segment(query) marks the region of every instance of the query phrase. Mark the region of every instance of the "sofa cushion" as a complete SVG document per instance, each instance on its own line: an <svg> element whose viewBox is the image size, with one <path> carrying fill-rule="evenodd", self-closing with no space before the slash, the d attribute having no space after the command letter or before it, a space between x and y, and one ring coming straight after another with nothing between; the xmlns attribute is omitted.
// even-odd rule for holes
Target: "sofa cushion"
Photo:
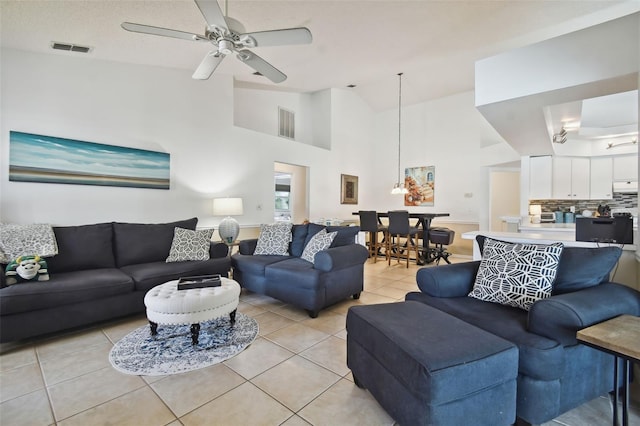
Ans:
<svg viewBox="0 0 640 426"><path fill-rule="evenodd" d="M59 251L57 255L47 259L49 272L53 278L58 272L64 272L105 268L115 268L115 261L113 247L113 228L111 223L103 223L89 225L61 227L53 227Z"/></svg>
<svg viewBox="0 0 640 426"><path fill-rule="evenodd" d="M610 273L618 261L622 252L620 247L610 247L589 248L575 247L565 247L561 256L556 277L553 286L553 294L561 294L575 291L594 286L608 281Z"/></svg>
<svg viewBox="0 0 640 426"><path fill-rule="evenodd" d="M337 235L333 241L330 247L338 247L347 245L354 244L356 237L360 231L360 226L329 226L326 228L328 233L337 231Z"/></svg>
<svg viewBox="0 0 640 426"><path fill-rule="evenodd" d="M528 331L527 326L528 313L521 309L494 303L488 303L474 298L466 297L443 298L430 296L424 293L413 292L406 294L406 300L415 300L429 305L452 315L464 321L507 340L517 345L519 349L519 369L521 373L541 380L552 380L560 378L564 371L564 348L559 342Z"/></svg>
<svg viewBox="0 0 640 426"><path fill-rule="evenodd" d="M200 261L209 259L209 252L211 245L211 240L214 230L213 228L201 230L192 230L176 227L174 230L174 236L166 262L189 261Z"/></svg>
<svg viewBox="0 0 640 426"><path fill-rule="evenodd" d="M292 224L289 222L279 222L281 223L263 224L262 223L258 240L254 254L257 255L275 255L282 256L288 254L289 244L292 240Z"/></svg>
<svg viewBox="0 0 640 426"><path fill-rule="evenodd" d="M337 234L330 247L336 247L343 246L355 243L355 239L360 230L360 226L327 226L311 223L309 226L305 242L305 247L312 237L326 227L327 232L332 232L336 231Z"/></svg>
<svg viewBox="0 0 640 426"><path fill-rule="evenodd" d="M300 258L293 258L270 264L265 267L265 275L271 284L278 287L285 286L289 287L291 293L303 290L317 290L320 284L321 271L314 269L312 264Z"/></svg>
<svg viewBox="0 0 640 426"><path fill-rule="evenodd" d="M66 272L60 272L52 276L50 281L42 282L30 282L12 286L0 290L3 294L0 298L0 311L3 315L7 315L53 308L62 305L67 305L97 300L121 294L129 293L134 291L134 284L132 279L120 270L113 268L100 269Z"/></svg>
<svg viewBox="0 0 640 426"><path fill-rule="evenodd" d="M487 238L484 245L483 255L473 288L469 296L480 300L502 304L528 310L535 301L550 297L560 257L563 247L563 243L554 243L550 245L522 243L508 243Z"/></svg>
<svg viewBox="0 0 640 426"><path fill-rule="evenodd" d="M186 276L217 274L227 277L230 268L231 260L227 257L195 262L191 261L167 263L163 261L132 265L121 268L123 272L131 276L135 282L135 289L138 291L147 291L157 285Z"/></svg>
<svg viewBox="0 0 640 426"><path fill-rule="evenodd" d="M289 256L253 255L234 254L232 257L233 268L241 270L244 274L263 276L265 275L265 269L268 265L292 258Z"/></svg>
<svg viewBox="0 0 640 426"><path fill-rule="evenodd" d="M337 234L336 232L327 233L326 229L323 229L312 237L309 242L305 247L303 252L301 258L311 263L315 263L315 255L320 251L328 249L331 245L333 241Z"/></svg>
<svg viewBox="0 0 640 426"><path fill-rule="evenodd" d="M308 232L309 224L296 224L292 226L292 240L290 244L289 252L292 256L297 257L301 256L305 246L306 238Z"/></svg>
<svg viewBox="0 0 640 426"><path fill-rule="evenodd" d="M115 255L116 263L118 267L129 265L162 261L164 262L168 256L173 239L175 227L195 230L198 218L192 218L190 219L168 223L156 224L122 223L113 223Z"/></svg>

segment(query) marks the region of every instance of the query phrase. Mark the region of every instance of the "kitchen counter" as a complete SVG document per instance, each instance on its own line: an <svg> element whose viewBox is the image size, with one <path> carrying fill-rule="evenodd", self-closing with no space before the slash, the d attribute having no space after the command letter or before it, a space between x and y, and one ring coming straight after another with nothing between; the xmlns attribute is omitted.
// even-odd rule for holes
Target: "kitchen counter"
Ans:
<svg viewBox="0 0 640 426"><path fill-rule="evenodd" d="M549 244L555 242L562 242L565 246L572 247L587 247L591 248L607 246L611 245L620 247L620 244L615 244L575 241L575 233L563 232L517 232L519 233L507 232L474 231L461 234L462 239L470 240L474 240L473 247L473 260L480 260L481 256L479 248L475 238L477 235L481 235L500 240L517 243L530 243ZM622 245L623 252L618 265L613 272L611 280L631 287L640 290L640 281L636 269L636 245ZM638 242L638 233L636 227L635 232L634 241Z"/></svg>
<svg viewBox="0 0 640 426"><path fill-rule="evenodd" d="M529 224L524 224L519 227L520 232L532 232L536 233L543 232L568 232L575 233L575 223L545 223L537 224L527 223Z"/></svg>

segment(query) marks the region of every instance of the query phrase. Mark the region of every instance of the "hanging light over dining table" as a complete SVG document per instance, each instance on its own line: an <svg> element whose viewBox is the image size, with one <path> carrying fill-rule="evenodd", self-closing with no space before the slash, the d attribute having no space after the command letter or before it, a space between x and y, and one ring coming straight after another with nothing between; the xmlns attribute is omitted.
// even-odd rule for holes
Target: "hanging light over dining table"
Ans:
<svg viewBox="0 0 640 426"><path fill-rule="evenodd" d="M401 116L402 94L402 77L403 73L398 73L399 78L398 105L398 178L391 191L391 194L395 195L398 194L407 194L408 192L407 188L404 187L404 184L401 180L400 156L401 150Z"/></svg>

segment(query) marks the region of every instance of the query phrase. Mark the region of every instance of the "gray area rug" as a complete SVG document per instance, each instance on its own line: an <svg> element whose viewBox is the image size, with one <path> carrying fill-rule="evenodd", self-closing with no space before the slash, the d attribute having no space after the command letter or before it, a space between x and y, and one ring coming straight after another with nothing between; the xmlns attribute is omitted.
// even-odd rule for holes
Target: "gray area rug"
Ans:
<svg viewBox="0 0 640 426"><path fill-rule="evenodd" d="M126 374L155 376L182 373L206 367L221 362L234 356L242 351L253 342L258 333L258 325L255 320L241 313L237 313L235 325L231 325L228 316L201 323L198 346L191 345L190 325L159 325L157 336L151 336L149 326L140 327L132 332L116 343L110 352L109 359L115 369Z"/></svg>

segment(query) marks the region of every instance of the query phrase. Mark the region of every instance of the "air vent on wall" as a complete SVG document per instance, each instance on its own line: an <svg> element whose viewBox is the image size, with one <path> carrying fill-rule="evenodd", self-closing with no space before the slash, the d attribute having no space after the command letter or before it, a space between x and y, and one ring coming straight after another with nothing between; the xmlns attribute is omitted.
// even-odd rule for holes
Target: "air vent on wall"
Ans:
<svg viewBox="0 0 640 426"><path fill-rule="evenodd" d="M56 42L52 42L51 45L52 49L59 50L76 52L83 53L89 53L92 49L91 47L72 44Z"/></svg>
<svg viewBox="0 0 640 426"><path fill-rule="evenodd" d="M279 136L291 139L295 139L295 126L294 119L295 121L295 116L294 112L278 107L279 115Z"/></svg>

